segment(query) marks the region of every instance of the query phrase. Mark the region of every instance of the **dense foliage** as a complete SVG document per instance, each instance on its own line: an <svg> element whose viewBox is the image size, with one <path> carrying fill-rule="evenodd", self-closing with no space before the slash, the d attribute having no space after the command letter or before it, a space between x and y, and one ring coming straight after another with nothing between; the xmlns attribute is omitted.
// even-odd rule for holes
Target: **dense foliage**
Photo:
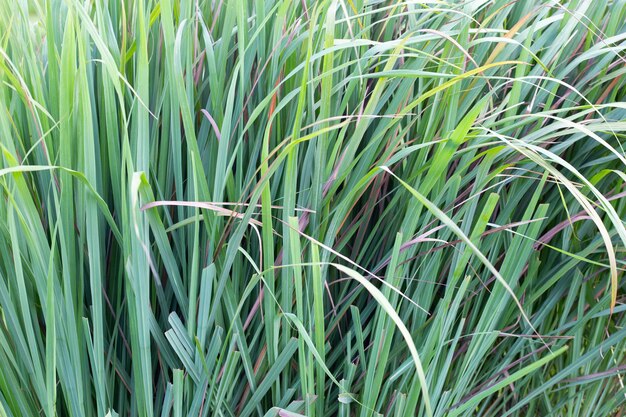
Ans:
<svg viewBox="0 0 626 417"><path fill-rule="evenodd" d="M578 0L563 1L197 0L0 0L0 416L397 416L605 416L626 414L626 310L623 272L626 267L626 151L626 1Z"/></svg>

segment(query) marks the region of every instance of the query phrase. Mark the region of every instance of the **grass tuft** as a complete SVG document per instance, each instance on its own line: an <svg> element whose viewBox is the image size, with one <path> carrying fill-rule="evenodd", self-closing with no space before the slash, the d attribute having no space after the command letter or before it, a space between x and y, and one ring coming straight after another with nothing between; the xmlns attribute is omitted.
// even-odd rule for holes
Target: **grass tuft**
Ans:
<svg viewBox="0 0 626 417"><path fill-rule="evenodd" d="M411 417L510 416L620 416L626 414L626 222L626 0L507 1L251 0L0 0L0 417L35 416Z"/></svg>

